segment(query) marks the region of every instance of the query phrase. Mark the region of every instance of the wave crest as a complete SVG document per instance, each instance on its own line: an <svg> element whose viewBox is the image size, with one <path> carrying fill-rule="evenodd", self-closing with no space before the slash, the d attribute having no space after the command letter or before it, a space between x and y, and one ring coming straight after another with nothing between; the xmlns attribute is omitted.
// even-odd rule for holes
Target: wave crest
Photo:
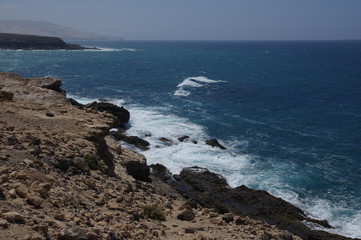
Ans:
<svg viewBox="0 0 361 240"><path fill-rule="evenodd" d="M178 89L178 90L175 91L173 95L178 96L187 96L191 94L191 92L190 91L186 91L185 88L198 88L204 86L205 84L222 82L226 82L227 81L220 80L216 80L210 79L206 77L202 76L198 76L196 77L191 77L184 79L181 83L177 85Z"/></svg>

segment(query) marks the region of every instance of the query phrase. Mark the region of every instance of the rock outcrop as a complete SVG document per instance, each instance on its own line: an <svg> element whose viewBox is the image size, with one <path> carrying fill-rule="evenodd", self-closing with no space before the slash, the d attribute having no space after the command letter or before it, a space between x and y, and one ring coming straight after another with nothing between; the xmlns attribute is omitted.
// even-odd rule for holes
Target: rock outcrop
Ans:
<svg viewBox="0 0 361 240"><path fill-rule="evenodd" d="M211 140L206 140L205 143L210 146L219 148L223 150L227 149L227 148L220 144L217 139L209 139Z"/></svg>
<svg viewBox="0 0 361 240"><path fill-rule="evenodd" d="M305 239L348 239L343 237L325 232L312 230L304 224L306 222L327 228L332 228L326 220L321 221L307 217L305 213L300 209L285 201L280 198L276 198L265 191L255 190L249 188L245 186L240 186L235 188L231 188L223 177L204 168L194 167L190 168L184 168L179 175L173 176L177 181L170 182L176 189L186 197L194 200L204 207L216 209L221 214L232 213L243 217L247 216L257 220L260 220L286 230Z"/></svg>
<svg viewBox="0 0 361 240"><path fill-rule="evenodd" d="M5 33L0 33L0 49L19 50L17 49L30 50L58 50L62 49L69 50L83 50L88 48L86 48L76 44L67 44L61 39L57 37L40 36L34 35L17 34Z"/></svg>
<svg viewBox="0 0 361 240"><path fill-rule="evenodd" d="M122 129L117 130L119 131L112 131L111 130L110 135L114 137L115 140L119 141L123 141L134 146L143 150L147 150L150 145L151 144L147 141L137 136L127 136L124 130Z"/></svg>
<svg viewBox="0 0 361 240"><path fill-rule="evenodd" d="M130 115L129 111L122 107L120 107L114 104L106 102L91 102L84 107L89 108L102 112L106 112L111 114L117 118L118 120L117 124L120 125L122 125L129 122L130 116Z"/></svg>

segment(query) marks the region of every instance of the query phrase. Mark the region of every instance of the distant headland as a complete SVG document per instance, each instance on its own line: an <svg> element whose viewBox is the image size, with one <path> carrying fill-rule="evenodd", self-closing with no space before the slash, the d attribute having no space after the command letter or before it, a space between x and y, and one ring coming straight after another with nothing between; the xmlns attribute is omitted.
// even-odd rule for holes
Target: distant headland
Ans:
<svg viewBox="0 0 361 240"><path fill-rule="evenodd" d="M54 37L58 37L66 41L120 41L125 39L118 36L110 36L89 32L79 30L68 27L55 24L50 22L42 21L18 20L0 20L0 33L26 34L31 35L50 36Z"/></svg>
<svg viewBox="0 0 361 240"><path fill-rule="evenodd" d="M61 39L57 37L41 36L36 35L16 34L4 33L0 33L0 49L17 50L62 50L62 49L67 50L76 50L93 49L97 48L89 48L76 44L70 44L65 42Z"/></svg>

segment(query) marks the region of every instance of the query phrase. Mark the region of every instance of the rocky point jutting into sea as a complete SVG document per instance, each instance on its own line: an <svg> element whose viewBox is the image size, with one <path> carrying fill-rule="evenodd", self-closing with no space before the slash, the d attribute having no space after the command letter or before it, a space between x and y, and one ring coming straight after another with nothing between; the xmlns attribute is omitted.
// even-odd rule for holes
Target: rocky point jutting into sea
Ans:
<svg viewBox="0 0 361 240"><path fill-rule="evenodd" d="M89 49L76 44L72 44L66 43L61 39L57 37L44 36L32 35L20 34L0 33L0 49L15 50L62 50L60 49L69 50L80 50Z"/></svg>
<svg viewBox="0 0 361 240"><path fill-rule="evenodd" d="M131 115L126 109L104 101L82 105L71 99L67 99L65 91L60 88L61 80L54 78L37 78L27 79L12 73L0 73L0 239L25 239L29 240L42 239L112 239L263 239L351 239L325 232L312 230L309 226L320 226L332 228L326 221L311 219L300 209L263 191L256 191L244 186L230 188L223 177L199 167L186 168L178 175L173 175L161 164L147 166L145 157L137 152L121 147L114 138L124 138L146 147L147 143L138 138L132 138L123 131L110 135L110 129L116 127L122 130L122 125L128 122Z"/></svg>

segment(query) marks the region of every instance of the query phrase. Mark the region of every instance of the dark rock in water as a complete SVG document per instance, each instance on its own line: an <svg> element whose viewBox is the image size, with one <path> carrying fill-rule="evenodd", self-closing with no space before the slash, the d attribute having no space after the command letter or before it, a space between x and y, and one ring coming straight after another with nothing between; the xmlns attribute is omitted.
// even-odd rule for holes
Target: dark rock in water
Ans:
<svg viewBox="0 0 361 240"><path fill-rule="evenodd" d="M195 213L191 210L186 210L182 212L177 216L177 219L185 221L192 221L195 217Z"/></svg>
<svg viewBox="0 0 361 240"><path fill-rule="evenodd" d="M320 231L314 231L307 227L302 221L306 221L315 223L315 220L308 218L302 210L285 201L280 198L275 197L264 191L251 189L245 186L240 186L235 188L231 188L223 177L204 168L194 167L189 168L184 168L181 172L179 176L173 176L176 181L172 182L172 185L187 198L193 199L203 206L209 208L213 208L217 211L222 214L229 212L242 216L248 216L252 218L264 221L267 223L289 231L306 239L348 239L339 236ZM318 221L324 228L330 225L326 222Z"/></svg>
<svg viewBox="0 0 361 240"><path fill-rule="evenodd" d="M78 107L80 109L84 109L85 105L82 104L71 98L68 98L68 102L74 106Z"/></svg>
<svg viewBox="0 0 361 240"><path fill-rule="evenodd" d="M122 107L120 107L114 104L105 102L93 102L86 105L86 108L89 108L94 109L98 111L111 113L114 116L118 119L120 124L128 123L130 118L130 114L129 111Z"/></svg>
<svg viewBox="0 0 361 240"><path fill-rule="evenodd" d="M164 137L161 137L159 140L163 142L169 143L173 142L169 139Z"/></svg>
<svg viewBox="0 0 361 240"><path fill-rule="evenodd" d="M211 140L206 140L205 142L206 144L211 146L213 147L217 147L223 150L227 149L227 148L220 144L217 139L209 139Z"/></svg>
<svg viewBox="0 0 361 240"><path fill-rule="evenodd" d="M149 166L151 170L151 173L152 175L157 177L163 181L165 181L165 182L171 179L172 179L172 174L164 165L157 163L158 164L153 164Z"/></svg>
<svg viewBox="0 0 361 240"><path fill-rule="evenodd" d="M183 142L191 137L187 136L181 136L183 137L180 137L177 139L181 142Z"/></svg>
<svg viewBox="0 0 361 240"><path fill-rule="evenodd" d="M150 144L149 142L136 136L126 136L124 130L121 129L117 131L111 131L110 134L112 136L117 140L119 141L123 141L133 145L141 149L148 149L148 148Z"/></svg>

